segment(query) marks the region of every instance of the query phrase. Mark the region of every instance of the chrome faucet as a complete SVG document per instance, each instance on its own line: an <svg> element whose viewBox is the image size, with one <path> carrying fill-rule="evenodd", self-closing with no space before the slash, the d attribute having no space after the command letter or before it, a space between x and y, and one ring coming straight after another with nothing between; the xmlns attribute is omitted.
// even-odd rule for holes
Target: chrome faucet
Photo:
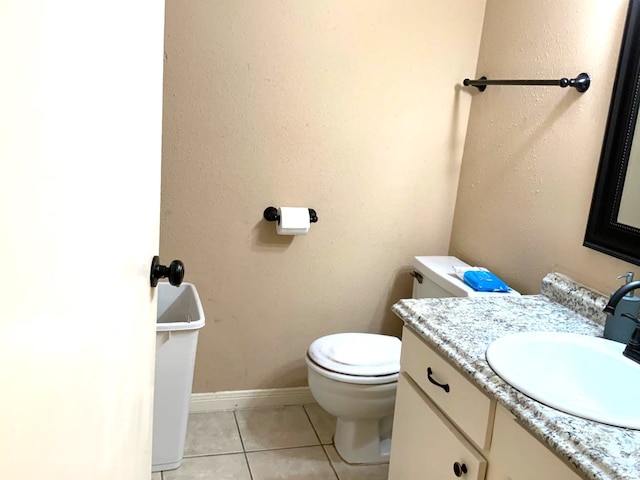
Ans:
<svg viewBox="0 0 640 480"><path fill-rule="evenodd" d="M624 316L633 320L636 322L636 327L623 353L623 355L640 364L640 321L635 317L625 312ZM634 290L640 288L640 280L627 283L619 288L611 297L608 303L603 310L606 313L611 315L615 314L615 310L618 303L625 295Z"/></svg>

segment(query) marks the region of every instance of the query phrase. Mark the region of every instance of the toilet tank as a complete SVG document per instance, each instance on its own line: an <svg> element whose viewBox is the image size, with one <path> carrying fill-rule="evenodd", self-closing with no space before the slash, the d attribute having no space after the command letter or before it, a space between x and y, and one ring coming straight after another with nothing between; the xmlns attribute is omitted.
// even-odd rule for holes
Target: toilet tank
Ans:
<svg viewBox="0 0 640 480"><path fill-rule="evenodd" d="M502 292L479 292L474 290L457 277L454 271L453 267L469 267L470 265L452 256L416 256L413 264L414 270L413 291L412 298L472 297L490 296L501 295L521 295L513 290L507 293Z"/></svg>

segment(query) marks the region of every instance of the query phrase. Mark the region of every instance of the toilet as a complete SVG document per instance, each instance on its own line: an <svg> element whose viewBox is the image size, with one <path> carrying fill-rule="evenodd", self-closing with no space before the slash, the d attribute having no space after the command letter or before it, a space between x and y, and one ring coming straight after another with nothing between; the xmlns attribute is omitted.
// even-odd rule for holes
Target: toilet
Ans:
<svg viewBox="0 0 640 480"><path fill-rule="evenodd" d="M400 370L401 340L392 336L368 333L336 333L319 338L312 342L307 351L306 357L309 387L313 397L321 407L337 418L334 439L335 447L342 459L351 464L368 464L388 462L391 443L391 434L397 382ZM499 295L520 295L514 291L507 293L476 292L455 275L454 267L469 267L465 263L453 256L420 256L414 258L413 298L465 297Z"/></svg>

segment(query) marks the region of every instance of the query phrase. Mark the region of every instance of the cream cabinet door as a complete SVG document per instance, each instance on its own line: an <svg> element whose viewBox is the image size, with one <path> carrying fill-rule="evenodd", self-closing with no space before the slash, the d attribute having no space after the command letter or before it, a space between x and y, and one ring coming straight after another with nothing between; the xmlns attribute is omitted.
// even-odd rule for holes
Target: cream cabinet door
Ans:
<svg viewBox="0 0 640 480"><path fill-rule="evenodd" d="M538 480L542 479L565 480L581 480L580 476L517 423L513 416L500 405L496 410L495 424L491 450L491 467L487 480Z"/></svg>
<svg viewBox="0 0 640 480"><path fill-rule="evenodd" d="M399 378L394 424L389 476L389 480L444 480L460 478L467 480L481 480L485 479L486 461L443 415L415 384L404 371Z"/></svg>

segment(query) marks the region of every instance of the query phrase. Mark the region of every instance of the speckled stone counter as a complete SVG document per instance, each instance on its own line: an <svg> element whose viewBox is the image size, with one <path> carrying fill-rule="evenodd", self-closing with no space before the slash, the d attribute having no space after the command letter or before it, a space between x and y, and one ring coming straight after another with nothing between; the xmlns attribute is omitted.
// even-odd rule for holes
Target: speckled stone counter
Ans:
<svg viewBox="0 0 640 480"><path fill-rule="evenodd" d="M546 406L524 395L502 380L489 366L485 357L486 348L496 339L510 333L530 331L555 331L602 336L604 317L601 311L606 301L604 297L580 286L560 275L550 273L543 282L541 295L401 300L391 308L405 323L472 380L480 388L510 411L537 438L572 464L588 479L605 480L621 480L640 479L640 431L609 426L567 414Z"/></svg>

